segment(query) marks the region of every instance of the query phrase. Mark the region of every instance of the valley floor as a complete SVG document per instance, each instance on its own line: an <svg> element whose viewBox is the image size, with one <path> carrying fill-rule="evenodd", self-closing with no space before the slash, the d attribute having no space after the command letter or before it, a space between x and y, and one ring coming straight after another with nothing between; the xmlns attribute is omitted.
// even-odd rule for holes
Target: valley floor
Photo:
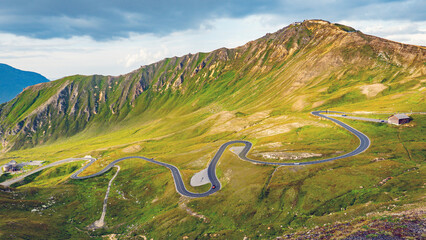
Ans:
<svg viewBox="0 0 426 240"><path fill-rule="evenodd" d="M121 170L111 187L105 219L106 228L89 231L86 227L97 220L102 213L103 203L108 183L114 175L112 170L95 178L84 180L73 180L68 177L81 167L82 162L76 162L44 170L26 178L23 186L16 185L12 192L0 192L0 238L30 236L34 239L40 239L46 236L56 239L99 237L112 234L131 239L137 235L161 240L165 236L172 238L236 238L249 237L253 239L272 238L281 236L302 239L312 237L331 238L331 234L339 234L342 238L353 236L369 237L382 236L381 224L390 231L382 234L397 237L397 224L386 223L387 219L375 221L361 219L373 212L382 212L393 208L398 209L408 204L423 203L424 190L422 178L424 171L424 136L419 135L419 129L423 128L424 116L416 116L414 121L406 126L399 126L342 119L346 123L365 133L371 138L372 146L361 155L327 163L304 166L295 165L293 161L277 160L291 164L286 167L263 166L242 161L235 155L245 149L237 147L223 153L222 160L218 162L217 175L224 189L207 198L188 199L182 204L168 169L150 163L129 160L120 163ZM219 138L217 142L201 133L202 140L209 143L200 143L198 135L190 141L199 141L194 144L180 138L178 133L164 139L146 140L138 144L120 145L118 149L110 148L97 152L83 152L99 158L87 172L92 175L111 163L122 149L136 148L138 152L125 153L135 155L146 154L151 157L159 154L161 162L173 161L181 170L182 180L192 192L207 192L210 186L194 187L190 185L190 177L205 167L220 146L236 136L232 135ZM255 145L253 155L264 152L293 150L325 153L321 159L338 156L355 148L360 142L345 130L327 120L317 119L307 114L301 116L312 121L311 125L298 127L278 134L257 139L249 138ZM419 222L414 218L400 219L404 226L411 224L406 234L417 234L414 230L424 225L423 220ZM282 126L295 119L280 116L274 119L283 119ZM424 220L424 210L420 209L418 217ZM20 152L13 152L8 157L16 157ZM23 150L24 154L31 155L30 150ZM397 218L392 210L390 219ZM167 152L167 149L179 149L175 152ZM16 233L17 228L27 230ZM183 144L187 147L179 147L174 144ZM262 124L255 125L262 130ZM361 222L347 222L351 219ZM330 235L320 235L321 231ZM42 150L36 149L41 156Z"/></svg>

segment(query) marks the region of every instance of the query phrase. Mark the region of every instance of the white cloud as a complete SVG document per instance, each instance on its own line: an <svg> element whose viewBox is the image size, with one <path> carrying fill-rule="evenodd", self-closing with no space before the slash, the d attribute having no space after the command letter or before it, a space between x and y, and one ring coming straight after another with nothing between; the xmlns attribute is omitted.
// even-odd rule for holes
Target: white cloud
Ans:
<svg viewBox="0 0 426 240"><path fill-rule="evenodd" d="M167 47L163 44L160 49L153 50L144 48L142 48L136 53L131 53L127 55L124 59L121 59L116 62L119 64L124 64L126 68L134 67L140 63L153 62L159 59L162 59L169 55L169 51Z"/></svg>
<svg viewBox="0 0 426 240"><path fill-rule="evenodd" d="M12 34L0 34L0 62L5 63L24 70L36 71L51 79L55 79L69 75L80 74L88 75L92 74L115 75L125 74L141 66L158 61L166 57L181 56L189 53L206 52L223 47L233 48L260 37L269 32L274 32L299 19L291 19L281 16L269 14L265 15L252 15L248 17L236 19L224 18L208 21L202 24L199 29L174 32L164 36L158 36L151 34L132 34L128 37L104 42L98 42L89 37L73 37L69 39L59 39L61 38L43 40L17 36ZM339 22L353 27L365 33L406 43L421 45L425 45L426 39L425 22L397 21L339 21Z"/></svg>
<svg viewBox="0 0 426 240"><path fill-rule="evenodd" d="M375 20L353 21L344 20L338 22L350 26L367 34L373 35L394 41L417 45L426 45L426 21L413 22L411 21L381 20Z"/></svg>
<svg viewBox="0 0 426 240"><path fill-rule="evenodd" d="M206 52L223 47L233 48L244 44L248 41L261 37L268 32L272 32L289 24L289 20L285 21L272 15L256 15L240 19L219 19L210 21L202 25L199 29L174 32L165 36L158 36L151 34L131 34L129 38L125 38L104 42L98 42L88 37L73 37L69 39L50 39L44 40L18 36L11 34L0 34L0 61L21 69L39 72L50 79L55 79L69 75L80 74L88 75L92 74L115 75L124 74L144 65L158 61L166 57L181 56L189 53Z"/></svg>

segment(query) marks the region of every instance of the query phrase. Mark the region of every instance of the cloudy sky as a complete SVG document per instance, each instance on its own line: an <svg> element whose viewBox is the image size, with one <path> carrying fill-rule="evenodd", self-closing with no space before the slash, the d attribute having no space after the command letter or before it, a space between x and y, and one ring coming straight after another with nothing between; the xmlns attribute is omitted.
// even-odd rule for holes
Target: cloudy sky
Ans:
<svg viewBox="0 0 426 240"><path fill-rule="evenodd" d="M149 64L164 58L202 51L209 51L222 47L235 47L260 37L269 32L274 32L293 22L309 19L322 19L349 25L365 33L409 44L426 45L426 0L306 0L302 1L278 0L155 0L77 0L69 1L47 0L0 0L0 62L8 64L20 69L39 72L51 80L74 74L93 74L116 75L127 73L142 65Z"/></svg>

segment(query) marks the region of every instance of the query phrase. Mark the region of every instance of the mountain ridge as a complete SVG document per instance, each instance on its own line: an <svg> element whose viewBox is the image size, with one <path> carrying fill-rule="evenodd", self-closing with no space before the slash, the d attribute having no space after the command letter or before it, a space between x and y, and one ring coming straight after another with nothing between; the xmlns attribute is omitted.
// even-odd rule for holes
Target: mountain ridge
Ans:
<svg viewBox="0 0 426 240"><path fill-rule="evenodd" d="M398 43L364 34L349 27L320 20L307 20L289 26L233 49L221 48L208 53L198 53L164 59L155 63L143 66L127 74L116 76L104 76L98 75L86 76L78 75L27 88L13 101L2 106L0 110L0 135L3 145L2 151L16 148L33 146L65 136L71 136L95 124L115 124L142 114L152 114L154 118L161 118L171 112L192 112L216 102L224 109L253 108L266 103L270 109L283 110L307 111L321 107L335 107L350 102L367 101L371 98L350 89L359 84L380 84L389 94L393 94L391 86L398 88L406 88L406 82L410 82L410 88L424 85L423 78L425 74L426 50L422 47ZM251 93L249 98L247 94L238 94L242 92ZM227 101L221 100L218 96L229 99ZM307 99L316 100L310 103ZM400 81L406 81L401 86ZM266 95L263 91L271 92Z"/></svg>
<svg viewBox="0 0 426 240"><path fill-rule="evenodd" d="M0 91L0 104L11 100L22 91L26 91L29 86L37 84L44 82L48 82L49 80L40 74L35 72L27 71L20 70L6 64L0 63L0 83L2 87Z"/></svg>

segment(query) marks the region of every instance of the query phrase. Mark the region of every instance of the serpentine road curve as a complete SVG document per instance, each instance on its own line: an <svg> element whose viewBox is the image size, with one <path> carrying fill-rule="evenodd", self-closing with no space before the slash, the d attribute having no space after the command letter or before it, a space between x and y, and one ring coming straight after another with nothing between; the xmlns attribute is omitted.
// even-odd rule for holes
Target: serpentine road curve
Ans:
<svg viewBox="0 0 426 240"><path fill-rule="evenodd" d="M24 175L21 180L27 176L46 168L52 166L67 162L79 160L90 160L90 162L73 174L71 176L72 179L86 179L102 175L113 167L119 162L130 159L139 159L160 165L166 167L171 171L177 192L184 196L195 198L208 196L220 190L221 186L216 174L216 166L218 161L228 146L235 144L245 144L244 149L239 153L239 157L243 160L251 162L256 164L285 166L304 165L318 164L357 155L365 151L370 145L370 140L366 135L346 124L340 121L322 114L326 111L315 111L310 114L330 120L341 126L359 138L360 142L359 146L355 150L340 156L321 160L296 163L267 162L250 159L246 156L252 147L252 143L248 141L237 140L228 142L222 145L208 165L208 177L213 187L203 193L194 193L187 190L183 182L182 177L178 168L172 165L154 160L149 158L137 156L124 157L116 160L107 165L105 168L98 172L90 175L79 177L81 176L77 176L97 160L93 158L67 159L47 165L39 169L37 169ZM19 181L19 179L12 179L2 183L0 185L7 186Z"/></svg>

